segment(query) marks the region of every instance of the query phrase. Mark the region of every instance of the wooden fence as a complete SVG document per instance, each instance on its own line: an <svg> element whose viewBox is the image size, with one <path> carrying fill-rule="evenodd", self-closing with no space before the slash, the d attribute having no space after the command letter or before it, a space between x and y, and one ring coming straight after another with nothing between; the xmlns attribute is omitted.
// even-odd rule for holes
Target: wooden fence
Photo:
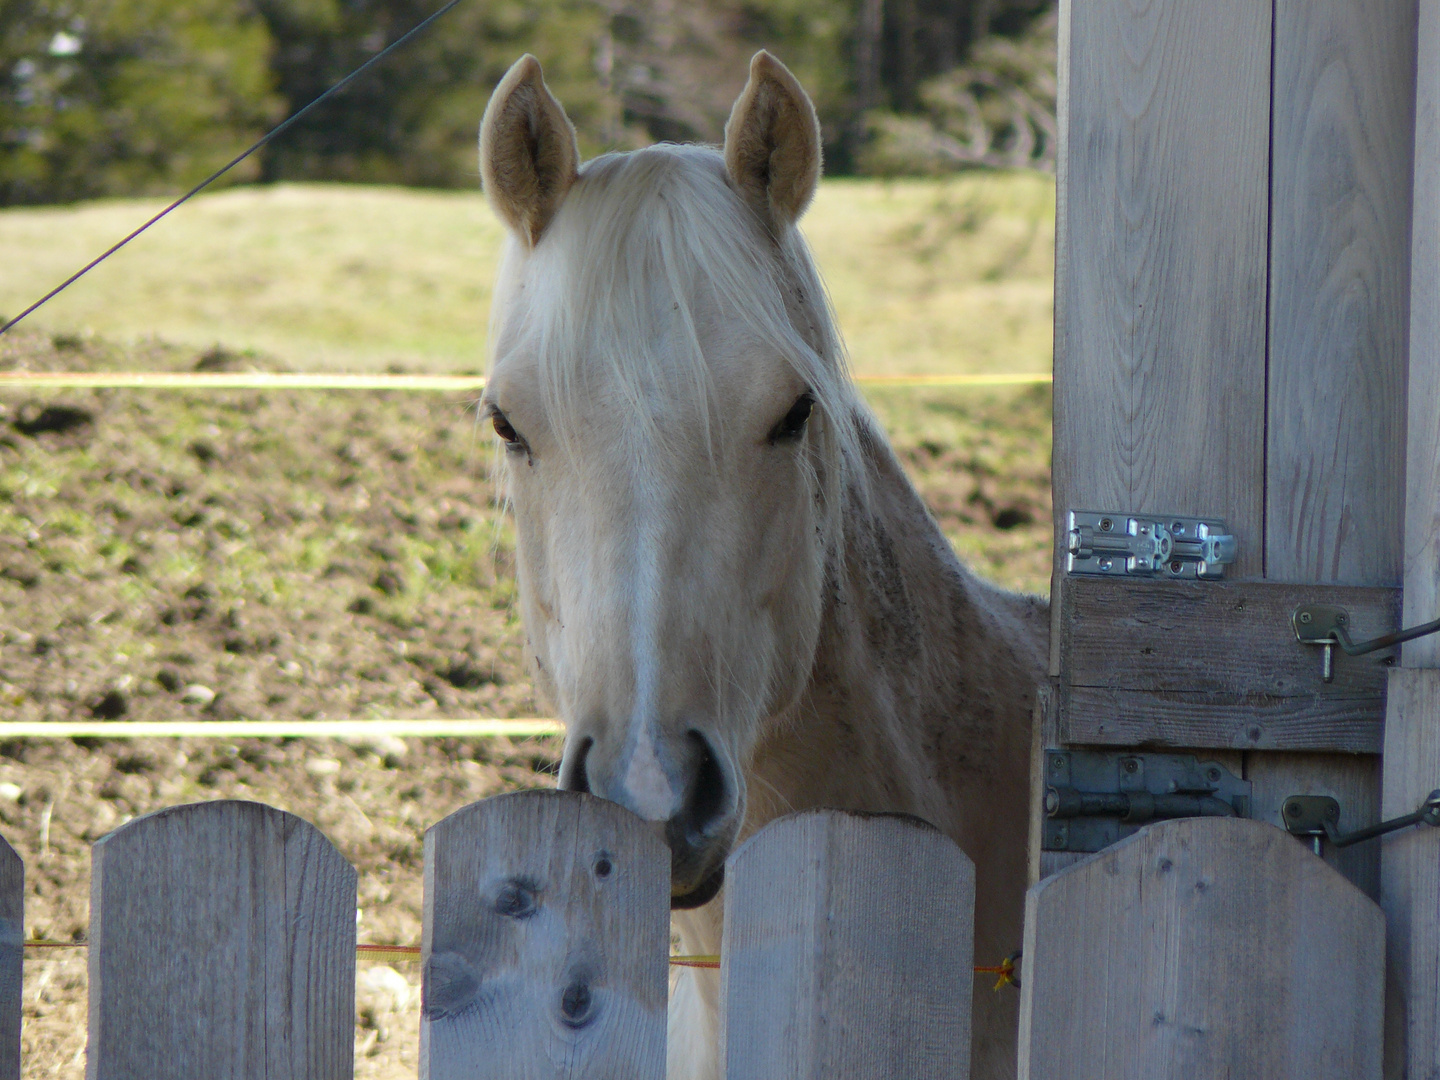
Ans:
<svg viewBox="0 0 1440 1080"><path fill-rule="evenodd" d="M1282 830L1251 821L1182 820L1157 824L1031 890L1025 936L1022 1075L1045 1077L1253 1076L1322 1079L1379 1076L1384 944L1383 918L1355 887ZM131 821L93 845L88 1076L92 1080L347 1080L353 1073L357 873L316 828L295 816L254 802L218 801L172 807ZM659 1080L666 1075L670 856L655 827L603 799L561 791L524 791L473 803L429 829L426 839L420 1076L541 1080L584 1077ZM971 993L1000 993L972 972L973 864L947 837L913 818L811 810L773 822L731 855L724 901L725 950L719 975L722 1059L727 1080L965 1080L970 1074ZM19 858L0 840L0 1080L19 1080L24 873ZM1087 1053L1056 1060L1053 1048L1075 1044L1088 1031ZM1131 942L1131 963L1112 964L1114 941Z"/></svg>

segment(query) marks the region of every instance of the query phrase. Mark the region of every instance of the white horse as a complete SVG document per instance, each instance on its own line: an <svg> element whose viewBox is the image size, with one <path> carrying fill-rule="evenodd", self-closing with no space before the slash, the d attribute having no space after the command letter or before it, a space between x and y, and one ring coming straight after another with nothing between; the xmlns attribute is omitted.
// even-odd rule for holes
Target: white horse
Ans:
<svg viewBox="0 0 1440 1080"><path fill-rule="evenodd" d="M686 952L719 952L723 862L736 843L774 817L812 806L907 812L931 821L956 840L977 865L976 960L995 963L1020 945L1025 880L1031 704L1043 672L1048 623L1044 601L996 590L964 569L914 490L850 380L825 293L796 225L820 178L820 132L811 102L786 67L762 51L728 122L724 149L666 144L580 163L574 130L531 56L520 59L494 92L481 127L481 169L488 200L512 233L494 297L492 366L482 405L500 439L517 531L520 602L538 682L568 726L560 786L597 793L663 825L672 853L675 920ZM670 1080L717 1078L718 975L687 969L671 995ZM1018 994L976 986L972 1077L984 1080L1014 1075Z"/></svg>

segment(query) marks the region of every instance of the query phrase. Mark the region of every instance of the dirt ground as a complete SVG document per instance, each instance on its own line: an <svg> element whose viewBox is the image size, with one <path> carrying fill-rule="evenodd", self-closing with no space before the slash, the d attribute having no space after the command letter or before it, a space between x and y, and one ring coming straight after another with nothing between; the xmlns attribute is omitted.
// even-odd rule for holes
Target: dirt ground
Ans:
<svg viewBox="0 0 1440 1080"><path fill-rule="evenodd" d="M490 441L463 400L441 394L122 391L38 392L0 396L0 716L11 720L543 716L525 670L513 601L512 534L497 504ZM153 739L0 742L0 830L26 861L28 937L83 942L88 924L89 844L134 816L175 803L217 798L252 798L298 814L319 826L359 871L360 941L417 943L420 935L423 830L467 803L508 789L553 783L559 740L372 739L368 741ZM970 394L904 391L873 396L903 459L952 542L982 571L1014 587L1043 588L1049 561L1049 395L1039 390ZM85 956L80 948L26 961L24 1039L25 1077L81 1077L85 1066ZM359 972L356 1076L383 1080L417 1075L419 964L362 965ZM0 338L0 370L274 368L264 358L148 345L124 350L97 341L30 334Z"/></svg>

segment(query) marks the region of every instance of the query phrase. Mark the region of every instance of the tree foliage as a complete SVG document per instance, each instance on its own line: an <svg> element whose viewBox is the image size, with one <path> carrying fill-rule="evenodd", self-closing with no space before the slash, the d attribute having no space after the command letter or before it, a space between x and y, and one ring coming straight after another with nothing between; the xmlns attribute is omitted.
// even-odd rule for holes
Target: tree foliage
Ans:
<svg viewBox="0 0 1440 1080"><path fill-rule="evenodd" d="M754 49L767 46L791 66L813 94L824 125L828 171L933 171L937 168L1044 160L1053 122L1053 51L1032 30L1052 0L466 0L436 25L301 121L239 170L234 180L331 179L433 186L476 184L475 133L489 90L517 55L533 51L576 123L586 155L663 139L717 141ZM0 5L0 205L183 190L243 148L280 117L300 108L435 10L440 0L5 0Z"/></svg>
<svg viewBox="0 0 1440 1080"><path fill-rule="evenodd" d="M108 195L168 192L199 179L231 157L278 115L284 103L271 92L269 32L256 13L230 0L7 0L0 7L0 203L66 201ZM254 166L239 171L238 180L255 174Z"/></svg>

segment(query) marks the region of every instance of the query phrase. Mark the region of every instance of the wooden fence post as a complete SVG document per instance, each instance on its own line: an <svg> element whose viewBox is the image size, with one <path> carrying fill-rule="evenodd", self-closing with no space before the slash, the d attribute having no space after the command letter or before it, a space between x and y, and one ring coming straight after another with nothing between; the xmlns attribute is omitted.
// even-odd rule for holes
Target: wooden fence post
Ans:
<svg viewBox="0 0 1440 1080"><path fill-rule="evenodd" d="M915 818L815 809L770 823L730 857L724 902L721 1051L725 1080L965 1080L970 1074L974 885L974 864L948 837Z"/></svg>
<svg viewBox="0 0 1440 1080"><path fill-rule="evenodd" d="M564 1078L659 1080L665 1075L669 924L669 853L656 828L614 803L575 792L523 791L489 798L459 810L428 830L425 838L424 979L419 1075L430 1080L558 1080Z"/></svg>
<svg viewBox="0 0 1440 1080"><path fill-rule="evenodd" d="M23 977L24 897L24 863L9 843L0 836L0 1080L21 1080L21 1014Z"/></svg>
<svg viewBox="0 0 1440 1080"><path fill-rule="evenodd" d="M1381 1067L1384 917L1363 893L1288 834L1267 824L1242 819L1196 818L1159 823L1037 884L1027 898L1020 1042L1020 1080L1191 1080L1202 1077L1263 1077L1267 1080L1378 1080Z"/></svg>
<svg viewBox="0 0 1440 1080"><path fill-rule="evenodd" d="M356 872L316 828L296 816L250 801L218 801L167 808L132 821L94 844L91 896L89 1043L88 1080L349 1080L353 1068Z"/></svg>
<svg viewBox="0 0 1440 1080"><path fill-rule="evenodd" d="M1440 618L1440 0L1420 0L1418 7L1418 54L1415 114L1406 487L1404 543L1404 627ZM1389 922L1386 1043L1386 1077L1430 1078L1440 1075L1440 836L1422 827L1383 839L1381 851L1381 902ZM1403 645L1402 666L1390 672L1386 718L1381 813L1386 818L1412 811L1440 782L1440 637L1430 636Z"/></svg>

